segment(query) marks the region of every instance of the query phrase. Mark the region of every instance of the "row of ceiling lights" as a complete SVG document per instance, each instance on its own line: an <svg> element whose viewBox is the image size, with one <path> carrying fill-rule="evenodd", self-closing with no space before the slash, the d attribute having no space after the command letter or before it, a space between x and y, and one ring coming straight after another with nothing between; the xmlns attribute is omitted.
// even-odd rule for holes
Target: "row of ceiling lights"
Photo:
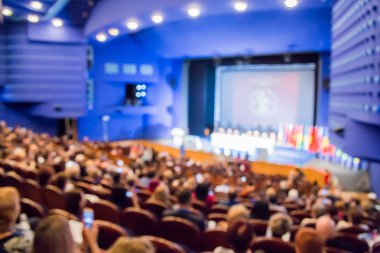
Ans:
<svg viewBox="0 0 380 253"><path fill-rule="evenodd" d="M117 28L111 28L108 30L108 34L103 32L98 33L96 36L97 41L102 42L107 41L109 35L115 37L120 34L120 30ZM238 12L245 12L248 8L248 2L245 0L236 0L233 5L235 10ZM201 14L201 8L198 6L192 6L187 9L187 14L192 18L198 18ZM126 27L131 31L136 31L139 27L139 21L135 19L131 19L126 22ZM161 24L165 18L163 14L156 12L151 17L152 22L156 24ZM288 8L293 8L297 6L300 0L284 0L284 5Z"/></svg>
<svg viewBox="0 0 380 253"><path fill-rule="evenodd" d="M34 10L39 11L43 9L44 7L43 3L39 1L31 1L29 4L30 8ZM31 23L38 23L40 20L40 16L39 16L35 14L28 14L26 17L27 21ZM13 11L10 7L4 6L1 10L2 15L8 17L9 17L13 16L14 12ZM64 22L62 21L64 20L57 18L55 18L51 20L53 26L58 27L62 27Z"/></svg>

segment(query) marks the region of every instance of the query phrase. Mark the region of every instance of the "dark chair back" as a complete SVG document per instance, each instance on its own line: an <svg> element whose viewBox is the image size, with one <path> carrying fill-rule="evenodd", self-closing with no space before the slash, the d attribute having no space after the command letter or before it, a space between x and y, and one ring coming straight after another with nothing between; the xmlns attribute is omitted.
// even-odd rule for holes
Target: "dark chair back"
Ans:
<svg viewBox="0 0 380 253"><path fill-rule="evenodd" d="M66 211L61 209L53 209L49 210L49 211L48 215L59 215L63 216L69 220L72 220L79 221L77 217Z"/></svg>
<svg viewBox="0 0 380 253"><path fill-rule="evenodd" d="M352 226L350 227L344 228L340 230L339 231L339 232L347 234L358 235L364 233L369 233L370 231L366 229L362 228L358 226Z"/></svg>
<svg viewBox="0 0 380 253"><path fill-rule="evenodd" d="M24 187L25 197L39 203L42 203L41 189L39 185L36 181L29 179L27 179L24 184Z"/></svg>
<svg viewBox="0 0 380 253"><path fill-rule="evenodd" d="M267 229L268 225L268 222L263 220L254 219L250 219L249 222L249 223L253 225L256 236L265 236L266 234Z"/></svg>
<svg viewBox="0 0 380 253"><path fill-rule="evenodd" d="M95 220L94 223L98 228L99 229L98 240L98 244L100 248L106 250L111 247L120 236L126 236L127 234L125 230L119 226L115 224L106 221L100 220Z"/></svg>
<svg viewBox="0 0 380 253"><path fill-rule="evenodd" d="M164 239L162 238L151 236L145 236L142 238L146 239L151 242L154 246L156 250L155 252L158 253L185 253L185 252L182 247L179 246L179 245L172 242Z"/></svg>
<svg viewBox="0 0 380 253"><path fill-rule="evenodd" d="M22 196L23 198L24 194L24 188L23 186L24 182L23 178L14 172L9 172L5 174L5 175L2 182L2 186L11 187L13 187L17 189L21 197Z"/></svg>
<svg viewBox="0 0 380 253"><path fill-rule="evenodd" d="M250 248L251 248L252 253L253 252L261 250L265 252L266 253L295 253L295 249L293 244L288 242L283 241L280 239L275 238L267 239L269 238L258 237L260 238L255 238L255 239Z"/></svg>
<svg viewBox="0 0 380 253"><path fill-rule="evenodd" d="M32 200L24 198L22 198L20 202L21 208L21 213L25 213L26 214L28 218L35 218L33 217L42 218L44 215L44 210L42 206L39 203L35 202Z"/></svg>
<svg viewBox="0 0 380 253"><path fill-rule="evenodd" d="M164 211L167 209L165 204L160 201L150 199L145 202L142 207L143 209L147 210L153 214L159 219L163 216Z"/></svg>
<svg viewBox="0 0 380 253"><path fill-rule="evenodd" d="M209 213L214 213L227 214L228 210L228 207L223 205L213 205L210 209Z"/></svg>
<svg viewBox="0 0 380 253"><path fill-rule="evenodd" d="M117 224L119 224L120 220L120 212L117 206L112 203L109 201L103 200L99 200L91 205L94 211L94 216L96 220L102 220Z"/></svg>
<svg viewBox="0 0 380 253"><path fill-rule="evenodd" d="M202 238L202 250L205 251L214 251L217 247L221 246L225 248L230 248L230 244L228 238L227 232L225 230L215 229L213 230L209 230L204 232Z"/></svg>
<svg viewBox="0 0 380 253"><path fill-rule="evenodd" d="M210 220L217 222L226 221L226 215L224 214L216 213L212 213L208 215L207 220L211 221Z"/></svg>
<svg viewBox="0 0 380 253"><path fill-rule="evenodd" d="M132 231L136 236L147 235L156 235L157 223L156 218L153 214L146 210L144 210L137 208L135 208L131 207L133 208L128 208L123 211L121 219L121 225L126 228Z"/></svg>
<svg viewBox="0 0 380 253"><path fill-rule="evenodd" d="M49 185L41 189L42 200L48 209L65 209L65 200L63 194L58 188L54 186Z"/></svg>
<svg viewBox="0 0 380 253"><path fill-rule="evenodd" d="M185 246L194 251L198 251L200 243L200 233L199 229L196 225L189 221L181 218L173 217L165 217L159 224L158 232L159 236L166 239L180 244Z"/></svg>
<svg viewBox="0 0 380 253"><path fill-rule="evenodd" d="M356 253L360 253L369 252L369 247L366 241L359 239L354 235L340 233L335 236L327 241L326 245L327 247L339 249L347 251Z"/></svg>

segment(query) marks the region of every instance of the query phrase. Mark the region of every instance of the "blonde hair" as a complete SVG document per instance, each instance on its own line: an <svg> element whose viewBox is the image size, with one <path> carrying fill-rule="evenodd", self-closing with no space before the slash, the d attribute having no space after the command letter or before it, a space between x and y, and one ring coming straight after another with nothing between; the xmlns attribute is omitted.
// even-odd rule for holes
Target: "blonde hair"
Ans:
<svg viewBox="0 0 380 253"><path fill-rule="evenodd" d="M279 237L280 237L289 232L293 222L289 216L283 213L276 213L270 217L269 223L268 225L272 232L274 236Z"/></svg>
<svg viewBox="0 0 380 253"><path fill-rule="evenodd" d="M140 238L130 238L123 236L118 239L114 244L107 252L108 253L126 253L124 252L133 253L155 253L155 249L152 243L146 239Z"/></svg>
<svg viewBox="0 0 380 253"><path fill-rule="evenodd" d="M38 225L35 232L34 236L33 249L33 253L66 253L70 252L77 253L80 251L79 250L75 243L73 239L68 221L66 218L60 215L51 215L41 220Z"/></svg>
<svg viewBox="0 0 380 253"><path fill-rule="evenodd" d="M227 215L227 223L230 224L231 224L238 220L248 220L250 215L249 211L245 206L241 204L236 204L238 205L233 205L233 206L229 208Z"/></svg>
<svg viewBox="0 0 380 253"><path fill-rule="evenodd" d="M20 197L18 191L13 187L3 187L1 188L0 189L0 232L4 232L10 229L15 223L18 216L20 212Z"/></svg>
<svg viewBox="0 0 380 253"><path fill-rule="evenodd" d="M154 191L152 195L152 199L160 201L169 207L170 205L171 207L170 196L169 189L166 185L161 183Z"/></svg>

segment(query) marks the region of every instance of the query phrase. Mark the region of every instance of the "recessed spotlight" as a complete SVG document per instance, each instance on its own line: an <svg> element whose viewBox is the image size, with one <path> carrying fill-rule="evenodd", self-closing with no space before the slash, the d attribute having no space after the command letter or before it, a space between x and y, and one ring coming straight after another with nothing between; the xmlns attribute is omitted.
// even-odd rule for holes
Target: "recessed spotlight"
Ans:
<svg viewBox="0 0 380 253"><path fill-rule="evenodd" d="M234 6L235 10L239 12L243 12L247 10L248 7L248 3L244 1L236 1L234 4Z"/></svg>
<svg viewBox="0 0 380 253"><path fill-rule="evenodd" d="M63 20L58 18L54 18L52 21L53 26L58 27L62 27L63 25Z"/></svg>
<svg viewBox="0 0 380 253"><path fill-rule="evenodd" d="M103 33L98 33L96 36L96 40L100 42L105 42L107 39L107 35Z"/></svg>
<svg viewBox="0 0 380 253"><path fill-rule="evenodd" d="M128 29L133 31L138 29L139 28L139 24L137 20L129 20L126 24L126 25Z"/></svg>
<svg viewBox="0 0 380 253"><path fill-rule="evenodd" d="M43 8L43 4L39 1L31 1L30 4L31 8L35 9L36 10L41 10Z"/></svg>
<svg viewBox="0 0 380 253"><path fill-rule="evenodd" d="M193 18L197 18L196 17L200 16L201 12L199 8L197 7L190 7L188 10L188 15Z"/></svg>
<svg viewBox="0 0 380 253"><path fill-rule="evenodd" d="M297 6L299 2L298 0L285 0L284 3L284 5L288 8L293 8Z"/></svg>
<svg viewBox="0 0 380 253"><path fill-rule="evenodd" d="M111 36L115 36L114 37L119 35L120 32L119 29L115 28L110 28L108 31L108 32Z"/></svg>
<svg viewBox="0 0 380 253"><path fill-rule="evenodd" d="M12 16L13 14L13 10L11 8L7 7L3 7L1 11L2 15L7 16Z"/></svg>
<svg viewBox="0 0 380 253"><path fill-rule="evenodd" d="M31 14L27 16L27 20L32 23L38 23L40 19L39 16L32 14Z"/></svg>
<svg viewBox="0 0 380 253"><path fill-rule="evenodd" d="M153 14L151 18L151 19L154 23L159 24L163 22L164 20L164 18L162 14L158 13L154 14Z"/></svg>

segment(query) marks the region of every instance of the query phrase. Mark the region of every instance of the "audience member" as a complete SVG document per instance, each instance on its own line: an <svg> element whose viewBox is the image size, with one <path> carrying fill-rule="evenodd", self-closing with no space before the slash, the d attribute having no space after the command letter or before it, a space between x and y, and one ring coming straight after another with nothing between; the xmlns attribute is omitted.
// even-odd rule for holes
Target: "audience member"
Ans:
<svg viewBox="0 0 380 253"><path fill-rule="evenodd" d="M325 242L335 236L336 232L335 222L334 221L330 216L326 215L323 216L317 219L316 226L316 231L322 238Z"/></svg>
<svg viewBox="0 0 380 253"><path fill-rule="evenodd" d="M184 189L185 190L181 190L178 194L178 200L179 208L175 210L171 211L166 211L163 216L173 216L183 218L188 220L192 222L199 227L199 228L202 232L205 228L205 220L201 217L196 215L191 212L192 202L191 203L192 198L192 194L191 191Z"/></svg>
<svg viewBox="0 0 380 253"><path fill-rule="evenodd" d="M143 238L136 238L120 237L114 244L107 252L108 253L155 253L155 249L151 242Z"/></svg>
<svg viewBox="0 0 380 253"><path fill-rule="evenodd" d="M252 219L269 220L270 215L270 211L268 202L260 200L255 202L253 207L251 211L251 217Z"/></svg>
<svg viewBox="0 0 380 253"><path fill-rule="evenodd" d="M32 250L33 234L27 227L22 230L20 228L16 229L16 221L20 213L20 198L19 194L15 188L9 187L0 188L0 252L8 253L21 252L29 253Z"/></svg>
<svg viewBox="0 0 380 253"><path fill-rule="evenodd" d="M238 221L234 223L229 227L227 232L229 241L231 245L232 249L232 250L224 248L225 247L219 247L214 250L214 253L249 253L251 252L249 248L254 238L254 229L252 225L246 221Z"/></svg>
<svg viewBox="0 0 380 253"><path fill-rule="evenodd" d="M324 241L322 237L313 229L309 228L301 228L297 233L296 235L295 242L296 253L323 253Z"/></svg>
<svg viewBox="0 0 380 253"><path fill-rule="evenodd" d="M292 222L291 218L287 215L283 213L276 213L270 217L266 234L267 239L268 238L279 238L285 241L290 241L290 236L291 236L290 232L292 224Z"/></svg>
<svg viewBox="0 0 380 253"><path fill-rule="evenodd" d="M33 253L66 253L70 252L75 253L79 253L81 252L79 248L75 243L72 236L69 224L67 219L62 216L58 215L53 215L45 218L41 220L36 229L35 234L33 246Z"/></svg>

